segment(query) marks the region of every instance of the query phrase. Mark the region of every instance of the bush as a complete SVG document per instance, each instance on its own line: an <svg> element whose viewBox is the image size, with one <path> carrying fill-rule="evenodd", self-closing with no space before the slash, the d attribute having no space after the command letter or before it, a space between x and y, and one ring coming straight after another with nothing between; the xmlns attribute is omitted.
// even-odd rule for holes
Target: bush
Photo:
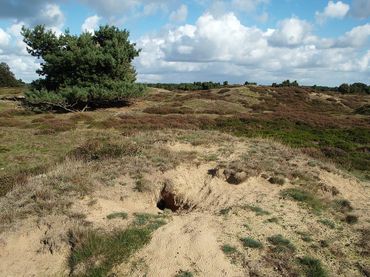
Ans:
<svg viewBox="0 0 370 277"><path fill-rule="evenodd" d="M242 241L244 246L246 247L253 248L262 248L263 246L261 242L250 237L245 237L247 238L242 238L241 241Z"/></svg>
<svg viewBox="0 0 370 277"><path fill-rule="evenodd" d="M289 240L285 238L282 235L278 234L280 235L275 235L268 238L268 240L271 244L275 246L275 251L280 252L290 250L290 251L294 251L295 249L294 245Z"/></svg>
<svg viewBox="0 0 370 277"><path fill-rule="evenodd" d="M328 276L326 272L323 268L321 264L320 260L305 256L299 260L300 264L304 267L305 275L308 277L324 277Z"/></svg>

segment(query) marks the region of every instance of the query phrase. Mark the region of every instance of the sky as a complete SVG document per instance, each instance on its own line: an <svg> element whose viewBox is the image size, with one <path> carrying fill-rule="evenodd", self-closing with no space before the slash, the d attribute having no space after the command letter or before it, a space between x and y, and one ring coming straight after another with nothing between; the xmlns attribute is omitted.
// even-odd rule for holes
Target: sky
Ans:
<svg viewBox="0 0 370 277"><path fill-rule="evenodd" d="M29 82L39 77L35 72L39 65L38 61L28 54L20 34L21 26L32 27L38 24L43 24L58 34L69 28L70 33L93 32L101 25L110 24L130 31L130 40L142 49L139 57L134 60L139 82L163 82L228 81L232 83L256 82L260 84L270 84L288 79L297 80L300 84L337 86L343 83L361 82L370 84L370 0L344 0L340 1L314 0L191 0L184 1L170 0L15 0L0 0L0 62L6 62L17 77Z"/></svg>

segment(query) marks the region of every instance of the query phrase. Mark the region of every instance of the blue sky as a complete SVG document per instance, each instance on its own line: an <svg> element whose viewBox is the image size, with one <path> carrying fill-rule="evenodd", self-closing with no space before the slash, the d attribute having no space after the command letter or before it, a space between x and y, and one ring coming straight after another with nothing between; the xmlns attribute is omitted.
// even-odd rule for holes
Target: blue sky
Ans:
<svg viewBox="0 0 370 277"><path fill-rule="evenodd" d="M68 27L72 33L91 32L102 24L112 24L130 31L132 40L142 49L141 56L135 60L139 81L148 82L166 82L219 81L227 80L231 82L240 83L248 80L264 84L289 79L295 79L304 84L338 85L344 82L362 82L369 83L370 69L370 0L344 0L340 1L308 0L221 0L217 1L201 0L178 1L174 0L129 0L125 1L111 0L0 0L0 62L7 62L17 77L30 81L38 77L35 72L39 64L26 53L19 31L22 25L33 27L36 24L44 24L59 34Z"/></svg>

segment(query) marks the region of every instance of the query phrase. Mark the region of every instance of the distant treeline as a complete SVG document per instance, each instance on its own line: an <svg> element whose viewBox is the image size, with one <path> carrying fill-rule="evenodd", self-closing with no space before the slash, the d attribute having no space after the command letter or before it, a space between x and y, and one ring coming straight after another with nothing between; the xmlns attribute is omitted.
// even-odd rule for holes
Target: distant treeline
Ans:
<svg viewBox="0 0 370 277"><path fill-rule="evenodd" d="M346 94L370 94L370 86L367 85L363 83L358 83L348 84L344 83L338 87L320 86L315 85L313 86L302 86L304 87L311 88L320 91L332 91L341 93ZM299 83L296 81L290 82L290 80L285 80L287 81L283 81L281 84L273 83L272 86L275 87L300 87Z"/></svg>
<svg viewBox="0 0 370 277"><path fill-rule="evenodd" d="M177 83L179 84L173 83L152 83L146 84L147 86L156 88L160 88L168 90L182 90L186 91L199 90L207 90L211 89L220 88L228 85L228 82L225 82L222 84L218 82L194 82L192 83Z"/></svg>

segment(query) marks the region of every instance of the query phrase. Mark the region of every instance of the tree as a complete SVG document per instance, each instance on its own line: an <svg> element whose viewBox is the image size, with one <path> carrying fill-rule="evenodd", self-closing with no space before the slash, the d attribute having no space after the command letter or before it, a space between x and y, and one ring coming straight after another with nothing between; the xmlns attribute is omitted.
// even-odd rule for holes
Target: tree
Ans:
<svg viewBox="0 0 370 277"><path fill-rule="evenodd" d="M2 62L4 63L0 63L0 87L18 87L23 85L23 83L21 80L17 80L14 75L11 71L9 66L6 63Z"/></svg>
<svg viewBox="0 0 370 277"><path fill-rule="evenodd" d="M338 89L339 92L342 93L349 93L350 91L350 86L348 84L344 83L345 84L341 84Z"/></svg>
<svg viewBox="0 0 370 277"><path fill-rule="evenodd" d="M223 86L228 86L229 85L228 81L224 81L223 84Z"/></svg>
<svg viewBox="0 0 370 277"><path fill-rule="evenodd" d="M43 59L37 72L42 77L31 84L31 91L26 94L26 101L32 106L48 109L63 109L69 111L85 109L89 107L109 106L125 102L132 97L141 95L144 91L144 86L136 84L136 72L132 65L133 59L139 55L140 51L136 49L136 45L129 42L129 31L121 30L113 26L102 26L94 33L83 33L79 36L70 34L68 30L59 36L39 24L34 29L22 28L22 34L27 45L27 50L32 56Z"/></svg>

